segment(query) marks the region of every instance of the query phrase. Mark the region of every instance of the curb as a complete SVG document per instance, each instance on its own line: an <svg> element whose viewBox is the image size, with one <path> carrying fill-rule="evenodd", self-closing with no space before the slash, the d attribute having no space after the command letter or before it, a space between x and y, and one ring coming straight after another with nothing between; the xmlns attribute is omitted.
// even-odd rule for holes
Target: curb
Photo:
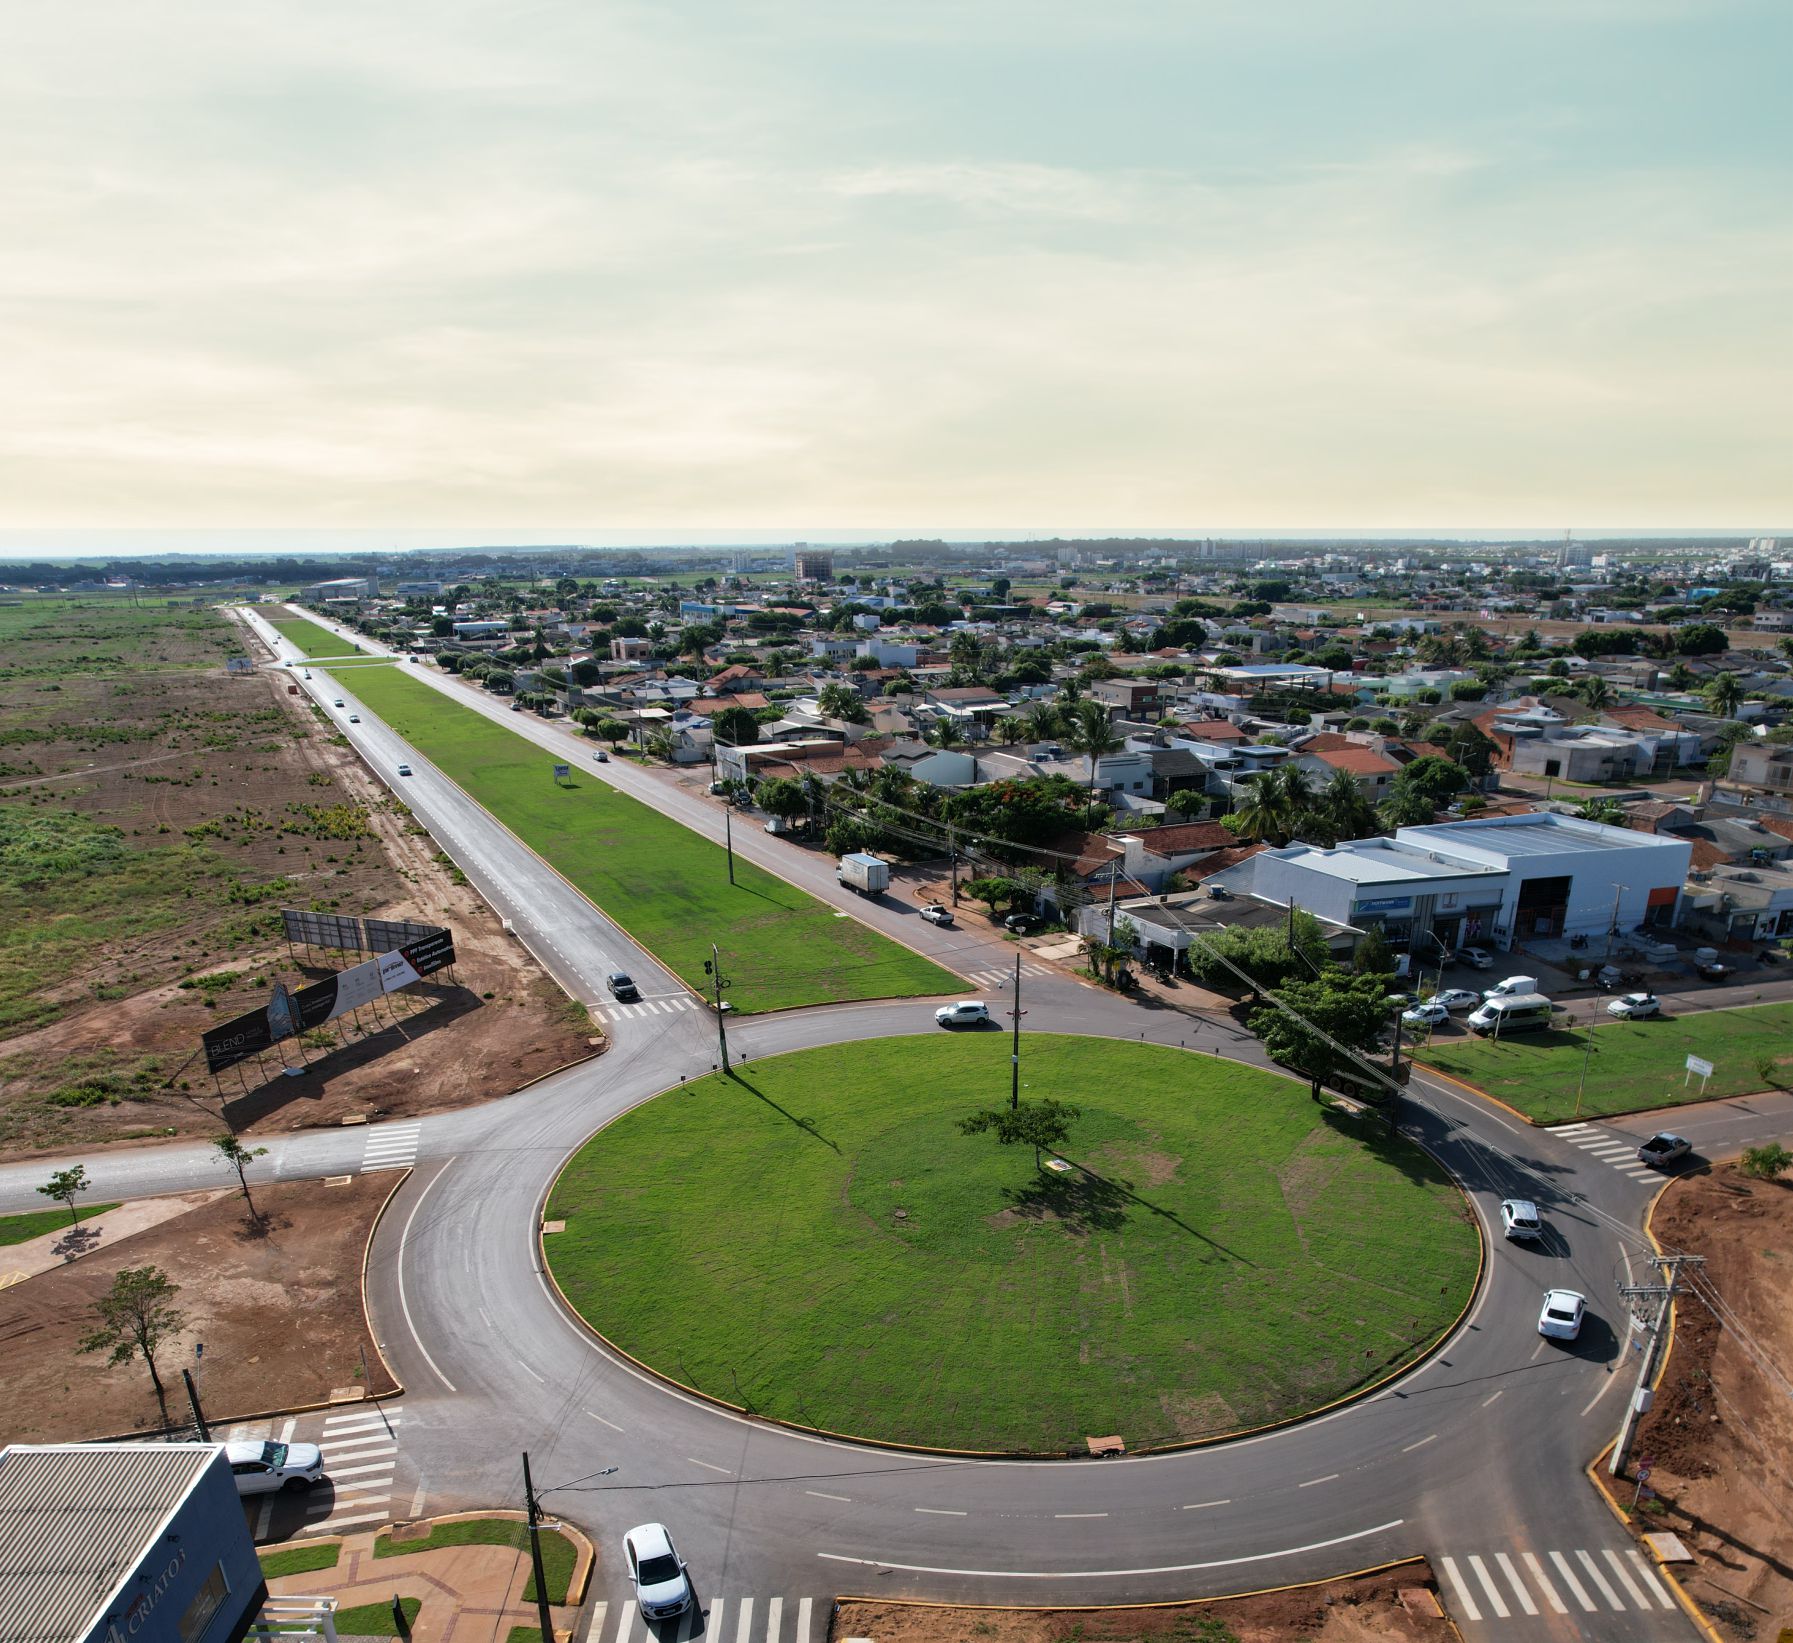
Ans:
<svg viewBox="0 0 1793 1643"><path fill-rule="evenodd" d="M1409 1048L1409 1062L1422 1066L1428 1075L1453 1085L1467 1093L1502 1109L1532 1128L1542 1128L1547 1127L1534 1118L1477 1086L1443 1071L1421 1057L1415 1057Z"/></svg>
<svg viewBox="0 0 1793 1643"><path fill-rule="evenodd" d="M408 1166L397 1173L397 1179L381 1204L370 1226L364 1247L361 1266L360 1293L364 1330L375 1348L377 1358L395 1390L382 1396L403 1396L405 1389L404 1384L394 1372L377 1337L368 1306L368 1274L374 1241L387 1212L400 1190L412 1176L415 1166Z"/></svg>
<svg viewBox="0 0 1793 1643"><path fill-rule="evenodd" d="M565 1602L552 1604L554 1608L576 1609L583 1605L597 1558L596 1545L584 1532L562 1518L556 1518L553 1524L553 1531L564 1535L575 1547L575 1565L569 1576ZM432 1526L460 1522L495 1520L525 1524L528 1516L523 1512L508 1508L435 1515L424 1519L401 1521L426 1522ZM390 1531L399 1519L373 1531L375 1538ZM403 1551L389 1555L404 1556Z"/></svg>
<svg viewBox="0 0 1793 1643"><path fill-rule="evenodd" d="M1710 1643L1726 1643L1723 1638L1665 1563L1644 1543L1641 1549L1650 1555L1657 1574L1665 1580L1684 1611ZM1634 1526L1599 1475L1599 1468L1615 1445L1609 1441L1584 1470L1602 1500L1631 1538L1636 1539Z"/></svg>
<svg viewBox="0 0 1793 1643"><path fill-rule="evenodd" d="M572 1324L617 1359L640 1371L646 1378L709 1405L774 1428L879 1451L1043 1464L1083 1464L1094 1457L1026 1451L965 1449L900 1442L802 1425L749 1409L682 1382L625 1351L594 1327L566 1296L547 1256L543 1230L546 1206L567 1168L590 1141L629 1113L687 1084L678 1084L645 1096L574 1145L562 1159L536 1203L533 1236L536 1264ZM1469 1208L1468 1218L1479 1242L1477 1268L1471 1288L1457 1316L1423 1345L1412 1359L1339 1398L1277 1420L1225 1433L1128 1451L1130 1458L1193 1452L1293 1427L1363 1400L1427 1364L1463 1324L1481 1296L1488 1264L1488 1242L1469 1195L1453 1172L1422 1142L1402 1137L1434 1162ZM1228 1061L1256 1072L1267 1072L1305 1090L1307 1082L1278 1068ZM1159 1045L1164 1049L1208 1059L1199 1049ZM805 1051L795 1050L760 1059L776 1060ZM1087 1034L1054 1035L1087 1039Z"/></svg>

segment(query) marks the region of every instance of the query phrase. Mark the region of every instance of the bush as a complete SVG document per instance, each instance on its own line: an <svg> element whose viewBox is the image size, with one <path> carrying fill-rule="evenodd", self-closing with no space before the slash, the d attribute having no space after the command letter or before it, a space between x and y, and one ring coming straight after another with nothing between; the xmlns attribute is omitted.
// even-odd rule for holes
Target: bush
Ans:
<svg viewBox="0 0 1793 1643"><path fill-rule="evenodd" d="M1742 1173L1755 1179L1776 1180L1793 1165L1793 1152L1776 1142L1744 1150L1740 1165Z"/></svg>

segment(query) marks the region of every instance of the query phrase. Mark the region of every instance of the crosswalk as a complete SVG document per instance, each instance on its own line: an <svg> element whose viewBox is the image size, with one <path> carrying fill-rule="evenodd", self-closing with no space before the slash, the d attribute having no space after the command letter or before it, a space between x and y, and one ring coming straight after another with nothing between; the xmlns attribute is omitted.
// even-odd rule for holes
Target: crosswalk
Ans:
<svg viewBox="0 0 1793 1643"><path fill-rule="evenodd" d="M592 1009L592 1013L600 1023L604 1023L691 1011L699 1007L696 1000L688 995L680 994L659 998L642 1000L635 1003L612 1003Z"/></svg>
<svg viewBox="0 0 1793 1643"><path fill-rule="evenodd" d="M323 1498L307 1503L304 1532L334 1532L388 1521L397 1515L390 1504L398 1461L398 1431L404 1418L403 1405L363 1405L325 1417L318 1441L322 1449L328 1486L317 1491Z"/></svg>
<svg viewBox="0 0 1793 1643"><path fill-rule="evenodd" d="M1507 1620L1604 1613L1658 1612L1676 1609L1676 1601L1637 1548L1607 1549L1595 1552L1584 1549L1538 1553L1529 1550L1493 1551L1438 1559L1455 1612L1473 1622Z"/></svg>
<svg viewBox="0 0 1793 1643"><path fill-rule="evenodd" d="M370 1127L367 1132L362 1165L363 1172L409 1167L415 1163L421 1128L419 1121L386 1124Z"/></svg>
<svg viewBox="0 0 1793 1643"><path fill-rule="evenodd" d="M811 1643L812 1598L804 1597L788 1604L783 1597L770 1597L762 1603L754 1597L701 1599L670 1625L647 1627L632 1595L593 1604L582 1643Z"/></svg>
<svg viewBox="0 0 1793 1643"><path fill-rule="evenodd" d="M1633 1180L1659 1183L1664 1179L1663 1172L1641 1164L1637 1158L1638 1138L1603 1129L1594 1124L1578 1123L1554 1128L1550 1131Z"/></svg>
<svg viewBox="0 0 1793 1643"><path fill-rule="evenodd" d="M965 970L958 972L982 988L995 991L1013 984L1014 971L1011 967L1000 969ZM1023 962L1021 969L1023 977L1039 979L1053 975L1051 970Z"/></svg>

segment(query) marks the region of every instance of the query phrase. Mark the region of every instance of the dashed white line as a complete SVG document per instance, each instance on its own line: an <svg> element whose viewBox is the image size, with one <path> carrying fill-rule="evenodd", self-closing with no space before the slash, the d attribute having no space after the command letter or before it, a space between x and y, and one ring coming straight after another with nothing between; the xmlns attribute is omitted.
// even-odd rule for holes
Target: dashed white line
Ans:
<svg viewBox="0 0 1793 1643"><path fill-rule="evenodd" d="M614 1431L621 1433L625 1430L620 1426L589 1410L583 1411L590 1417Z"/></svg>
<svg viewBox="0 0 1793 1643"><path fill-rule="evenodd" d="M526 1363L521 1360L517 1360L519 1366L540 1384L545 1384L545 1377L534 1370Z"/></svg>
<svg viewBox="0 0 1793 1643"><path fill-rule="evenodd" d="M1074 1519L1092 1519L1105 1518L1110 1515L1105 1512L1091 1512L1089 1513L1055 1513L1054 1517L1061 1520Z"/></svg>
<svg viewBox="0 0 1793 1643"><path fill-rule="evenodd" d="M1300 1489L1331 1481L1336 1481L1341 1475L1336 1473L1326 1475L1315 1479L1309 1480L1298 1485Z"/></svg>
<svg viewBox="0 0 1793 1643"><path fill-rule="evenodd" d="M725 1475L733 1475L728 1469L698 1459L694 1457L686 1457L689 1463Z"/></svg>
<svg viewBox="0 0 1793 1643"><path fill-rule="evenodd" d="M1230 1498L1186 1505L1180 1509L1186 1511L1207 1509L1231 1504Z"/></svg>
<svg viewBox="0 0 1793 1643"><path fill-rule="evenodd" d="M967 1516L968 1512L961 1510L923 1508L913 1508L915 1512L928 1515L938 1515Z"/></svg>
<svg viewBox="0 0 1793 1643"><path fill-rule="evenodd" d="M1437 1434L1435 1433L1402 1448L1402 1453L1410 1453L1436 1440Z"/></svg>
<svg viewBox="0 0 1793 1643"><path fill-rule="evenodd" d="M1481 1403L1481 1407L1485 1409L1504 1394L1504 1388L1497 1390Z"/></svg>
<svg viewBox="0 0 1793 1643"><path fill-rule="evenodd" d="M843 1503L850 1503L850 1497L846 1497L813 1490L804 1490L806 1494L813 1497Z"/></svg>

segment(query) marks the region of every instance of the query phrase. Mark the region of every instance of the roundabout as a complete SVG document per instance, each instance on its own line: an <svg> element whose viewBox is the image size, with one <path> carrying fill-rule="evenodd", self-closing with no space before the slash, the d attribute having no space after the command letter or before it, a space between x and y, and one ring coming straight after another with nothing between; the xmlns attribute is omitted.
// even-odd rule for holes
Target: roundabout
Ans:
<svg viewBox="0 0 1793 1643"><path fill-rule="evenodd" d="M870 1441L957 1452L1044 1455L1087 1454L1089 1438L1118 1434L1132 1451L1192 1444L1296 1419L1384 1380L1425 1353L1459 1318L1476 1283L1481 1245L1469 1205L1426 1151L1368 1121L1321 1111L1300 1084L1255 1067L1159 1045L1048 1034L1029 1040L1024 1100L1056 1099L1079 1111L1051 1155L960 1128L979 1109L1008 1106L1008 1043L1004 1034L876 1039L797 1051L669 1089L603 1128L570 1158L548 1197L546 1257L564 1297L605 1341L671 1381L760 1418Z"/></svg>

